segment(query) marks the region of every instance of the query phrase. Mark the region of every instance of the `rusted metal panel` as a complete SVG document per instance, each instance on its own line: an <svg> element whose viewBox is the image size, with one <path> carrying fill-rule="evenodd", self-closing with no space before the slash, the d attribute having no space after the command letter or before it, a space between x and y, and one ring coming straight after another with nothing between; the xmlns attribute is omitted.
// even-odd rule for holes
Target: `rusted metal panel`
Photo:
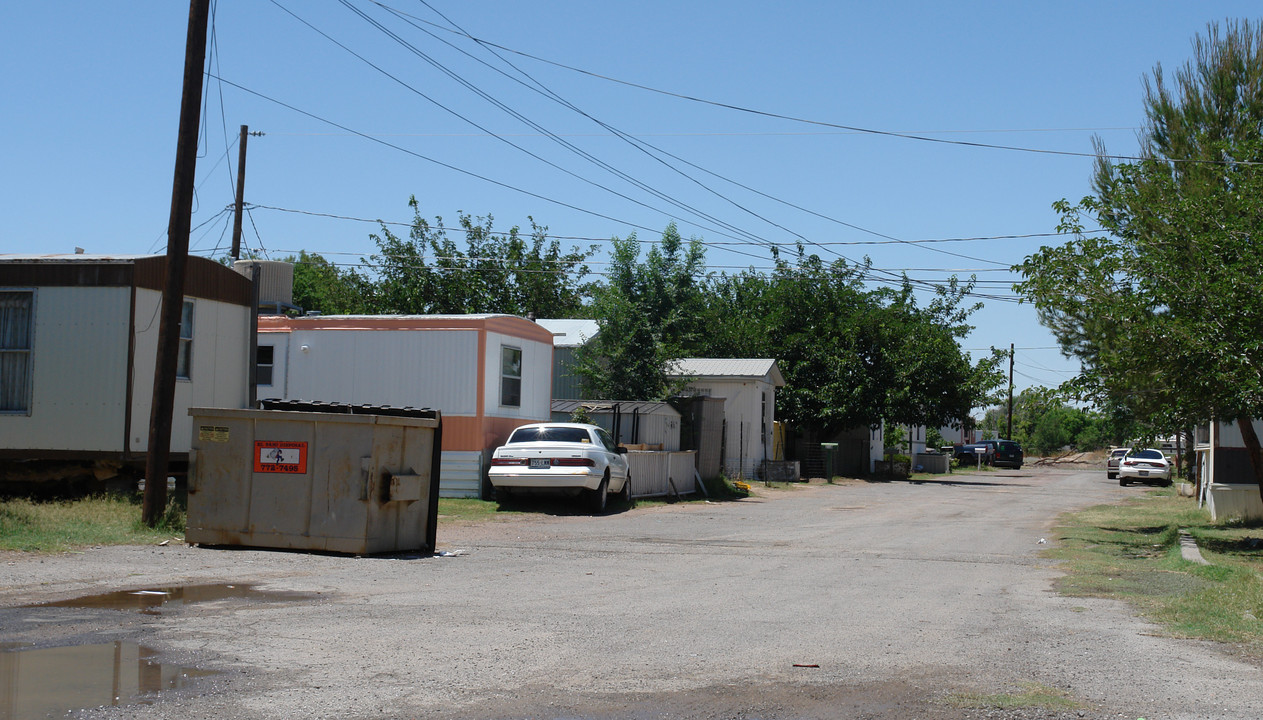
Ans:
<svg viewBox="0 0 1263 720"><path fill-rule="evenodd" d="M209 545L238 545L312 550L359 554L434 549L440 467L441 419L341 413L195 408L189 411L193 424L186 540Z"/></svg>

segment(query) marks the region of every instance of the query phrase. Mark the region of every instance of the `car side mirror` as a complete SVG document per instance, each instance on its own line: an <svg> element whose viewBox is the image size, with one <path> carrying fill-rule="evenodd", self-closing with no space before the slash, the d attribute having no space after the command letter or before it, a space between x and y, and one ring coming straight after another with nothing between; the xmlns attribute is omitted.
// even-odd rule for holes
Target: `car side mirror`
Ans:
<svg viewBox="0 0 1263 720"><path fill-rule="evenodd" d="M620 445L616 447L616 453L626 455L628 451L626 447Z"/></svg>

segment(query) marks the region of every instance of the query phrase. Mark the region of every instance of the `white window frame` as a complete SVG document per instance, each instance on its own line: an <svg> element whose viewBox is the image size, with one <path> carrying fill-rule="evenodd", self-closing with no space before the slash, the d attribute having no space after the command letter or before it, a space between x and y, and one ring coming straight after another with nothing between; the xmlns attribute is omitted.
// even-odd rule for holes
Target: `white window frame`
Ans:
<svg viewBox="0 0 1263 720"><path fill-rule="evenodd" d="M507 407L522 407L522 371L524 354L522 348L508 345L501 345L500 352L500 406ZM517 354L517 372L516 376L508 372L509 369L506 364L506 355L509 351ZM517 395L516 402L508 402L506 390L510 383L516 381L517 389Z"/></svg>
<svg viewBox="0 0 1263 720"><path fill-rule="evenodd" d="M33 395L33 351L35 336L36 289L32 288L0 288L0 293L17 295L24 294L28 297L26 312L27 316L26 339L25 346L4 347L4 335L0 332L0 369L4 366L3 357L25 356L23 377L21 381L22 389L13 396L18 406L0 409L0 415L30 415Z"/></svg>
<svg viewBox="0 0 1263 720"><path fill-rule="evenodd" d="M195 305L193 299L185 298L182 304L182 311L179 332L179 343L176 376L178 380L192 381L192 376Z"/></svg>

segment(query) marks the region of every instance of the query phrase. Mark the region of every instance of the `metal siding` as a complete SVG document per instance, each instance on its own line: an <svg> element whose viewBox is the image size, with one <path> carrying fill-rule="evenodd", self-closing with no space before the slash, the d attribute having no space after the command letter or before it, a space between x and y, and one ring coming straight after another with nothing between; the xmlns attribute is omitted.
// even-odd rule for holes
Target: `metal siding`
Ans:
<svg viewBox="0 0 1263 720"><path fill-rule="evenodd" d="M483 473L482 451L442 451L441 456L440 485L440 497L451 498L480 498Z"/></svg>
<svg viewBox="0 0 1263 720"><path fill-rule="evenodd" d="M171 448L172 452L187 452L190 447L193 422L187 411L192 407L205 407L242 409L248 405L248 341L250 329L249 308L205 299L192 298L194 303L194 329L191 379L177 381L176 393L172 424ZM148 394L152 391L147 384L143 389ZM148 415L141 421L148 423Z"/></svg>
<svg viewBox="0 0 1263 720"><path fill-rule="evenodd" d="M553 353L553 388L552 395L553 399L586 399L582 387L582 379L569 368L574 362L575 349L570 347L555 347Z"/></svg>
<svg viewBox="0 0 1263 720"><path fill-rule="evenodd" d="M471 416L476 414L477 354L477 332L462 330L315 330L294 330L290 335L287 356L285 398L359 404L423 407L437 409L446 414ZM268 341L272 333L260 333L260 342Z"/></svg>
<svg viewBox="0 0 1263 720"><path fill-rule="evenodd" d="M627 456L632 482L631 494L635 497L651 497L668 495L672 493L685 494L696 492L695 455L694 451L672 452L642 451L630 451Z"/></svg>
<svg viewBox="0 0 1263 720"><path fill-rule="evenodd" d="M122 452L127 372L127 337L130 289L123 287L39 287L35 293L31 411L29 415L0 415L0 449Z"/></svg>
<svg viewBox="0 0 1263 720"><path fill-rule="evenodd" d="M175 453L186 453L191 446L192 420L188 414L190 407L244 408L248 402L248 343L250 324L249 307L201 298L191 298L194 304L193 354L190 380L177 380L174 399L170 450ZM147 448L158 331L158 312L162 298L160 292L137 288L136 331L131 450L143 453Z"/></svg>
<svg viewBox="0 0 1263 720"><path fill-rule="evenodd" d="M545 421L551 416L552 345L488 331L486 345L487 358L484 379L486 390L484 409L485 415L495 417L517 418L529 421ZM521 405L517 408L500 405L500 379L501 361L500 350L503 345L522 349Z"/></svg>
<svg viewBox="0 0 1263 720"><path fill-rule="evenodd" d="M259 385L257 391L259 399L277 398L286 399L287 371L290 334L286 333L259 333L258 338L258 346L273 346L273 363L272 382L268 385Z"/></svg>
<svg viewBox="0 0 1263 720"><path fill-rule="evenodd" d="M153 383L155 368L159 320L158 315L162 297L162 292L138 288L136 292L134 340L132 416L130 447L132 451L145 452L147 447ZM175 437L174 432L172 438L174 444Z"/></svg>

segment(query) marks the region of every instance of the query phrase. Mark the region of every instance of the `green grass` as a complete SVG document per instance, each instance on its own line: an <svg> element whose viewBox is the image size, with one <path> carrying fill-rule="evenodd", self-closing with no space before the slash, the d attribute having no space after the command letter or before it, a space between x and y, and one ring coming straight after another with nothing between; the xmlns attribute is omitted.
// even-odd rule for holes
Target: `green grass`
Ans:
<svg viewBox="0 0 1263 720"><path fill-rule="evenodd" d="M445 521L457 520L466 521L491 521L501 516L521 514L495 502L469 498L440 498L438 502L438 521L441 525Z"/></svg>
<svg viewBox="0 0 1263 720"><path fill-rule="evenodd" d="M1027 708L1041 708L1054 710L1077 709L1082 705L1062 691L1037 683L1023 683L1019 691L991 694L969 693L953 693L944 698L945 702L955 707L977 709L994 709L1009 710Z"/></svg>
<svg viewBox="0 0 1263 720"><path fill-rule="evenodd" d="M1153 491L1120 505L1094 507L1064 516L1055 532L1061 542L1047 554L1064 562L1067 573L1058 583L1060 592L1071 596L1116 598L1128 601L1146 617L1163 625L1172 635L1238 644L1245 653L1263 658L1263 594L1263 543L1259 526L1225 526L1212 524L1208 512L1169 488ZM1196 538L1202 555L1212 565L1204 566L1183 560L1178 539L1181 528Z"/></svg>
<svg viewBox="0 0 1263 720"><path fill-rule="evenodd" d="M167 511L157 528L149 528L141 522L142 509L139 498L106 495L71 501L37 501L18 499L0 501L0 550L59 552L100 545L151 544L183 537L184 511L182 505L174 499L168 504Z"/></svg>

